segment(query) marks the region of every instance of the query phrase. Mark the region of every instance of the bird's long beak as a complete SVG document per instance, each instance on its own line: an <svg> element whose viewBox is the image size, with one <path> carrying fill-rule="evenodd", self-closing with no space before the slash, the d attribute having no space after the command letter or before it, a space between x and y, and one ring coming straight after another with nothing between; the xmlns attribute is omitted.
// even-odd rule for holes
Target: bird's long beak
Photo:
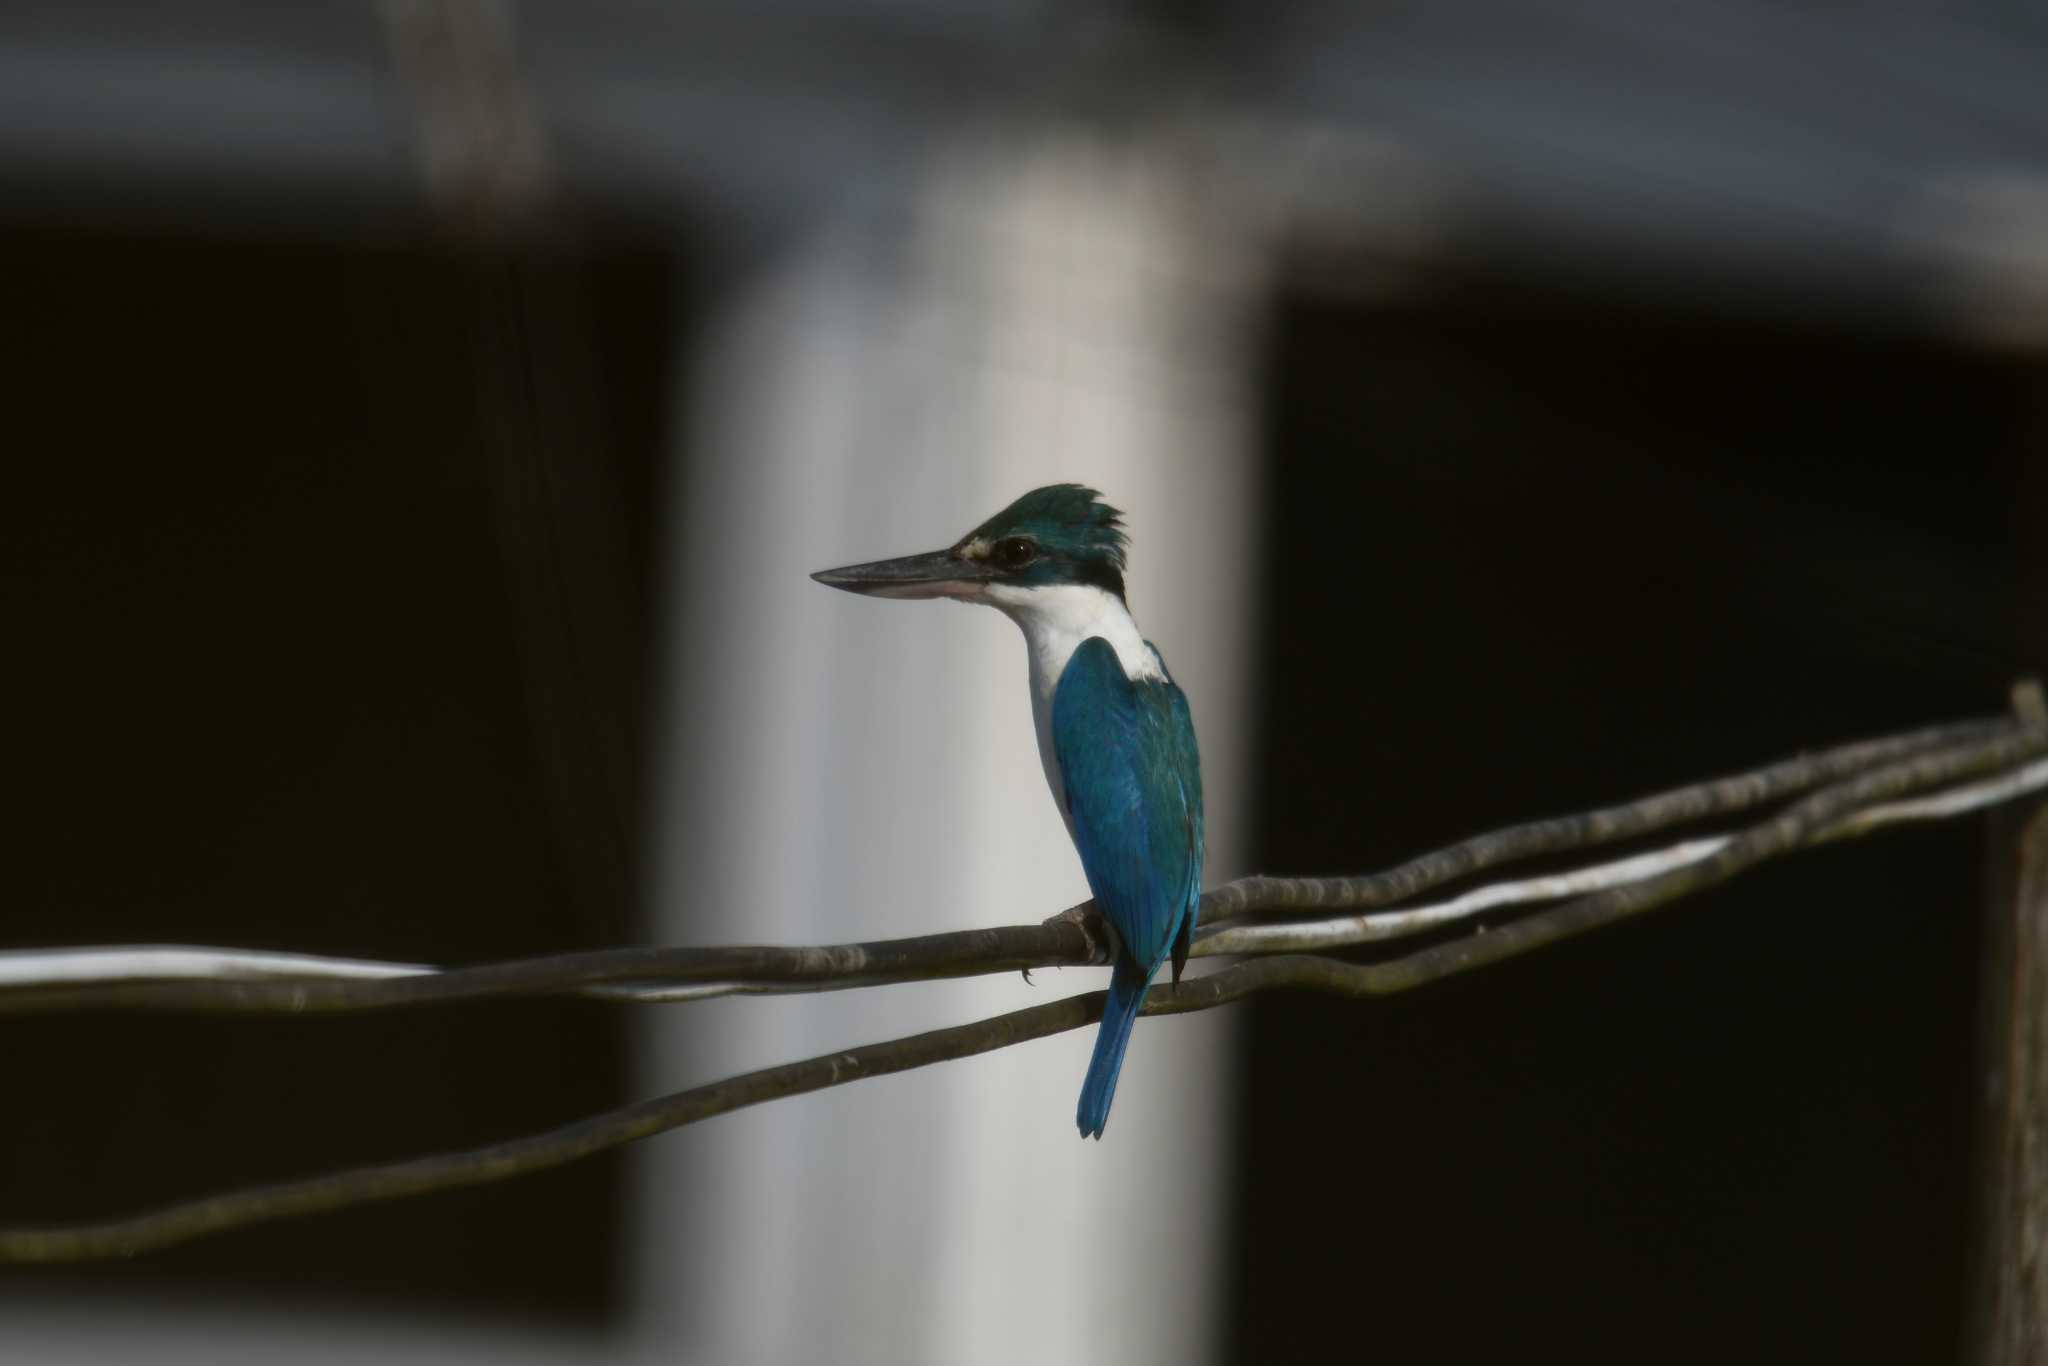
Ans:
<svg viewBox="0 0 2048 1366"><path fill-rule="evenodd" d="M898 599L963 598L975 596L993 575L982 563L958 556L951 549L815 572L812 579L829 586L864 595Z"/></svg>

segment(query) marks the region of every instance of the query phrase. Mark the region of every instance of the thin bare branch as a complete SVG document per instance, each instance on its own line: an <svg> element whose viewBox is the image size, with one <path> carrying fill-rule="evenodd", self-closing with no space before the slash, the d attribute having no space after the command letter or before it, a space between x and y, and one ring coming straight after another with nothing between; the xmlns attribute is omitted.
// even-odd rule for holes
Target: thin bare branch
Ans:
<svg viewBox="0 0 2048 1366"><path fill-rule="evenodd" d="M1586 894L1643 880L1706 858L1726 846L1732 836L1710 836L1614 861L1546 876L1483 885L1443 902L1297 921L1262 922L1245 918L1210 928L1193 955L1323 952L1432 931L1493 909ZM1805 842L1815 844L1862 836L1889 825L1915 820L1944 819L2000 803L2048 786L2048 759L2039 760L1975 783L1942 790L1930 796L1861 808L1810 835Z"/></svg>
<svg viewBox="0 0 2048 1366"><path fill-rule="evenodd" d="M250 1224L500 1180L554 1166L740 1108L974 1054L1077 1028L1099 1018L1103 993L1093 992L964 1025L777 1066L612 1111L550 1131L480 1148L219 1194L128 1218L65 1226L0 1230L0 1261L71 1261L130 1255ZM1380 963L1355 964L1320 956L1280 956L1256 959L1152 993L1146 1014L1176 1014L1223 1005L1260 991L1292 987L1363 997L1399 992L1506 959L1644 911L1721 882L1756 864L1799 847L1876 803L2014 765L2041 755L2046 737L2037 728L2012 728L1996 737L1917 754L1820 789L1738 834L1710 854L1656 875L1571 900L1497 928Z"/></svg>
<svg viewBox="0 0 2048 1366"><path fill-rule="evenodd" d="M808 947L759 946L606 949L382 978L256 977L239 980L146 980L0 984L0 1012L39 1012L87 1008L170 1009L232 1013L349 1012L504 997L573 993L622 984L728 987L738 981L806 990L974 975L1098 961L1096 944L1077 923L1058 920L1039 925L995 927L865 943Z"/></svg>
<svg viewBox="0 0 2048 1366"><path fill-rule="evenodd" d="M1816 837L1816 842L1859 835L1881 826L1910 821L1947 818L2014 800L2018 797L2048 787L2048 759L2039 759L1979 782L1940 791L1924 797L1883 804L1856 811Z"/></svg>
<svg viewBox="0 0 2048 1366"><path fill-rule="evenodd" d="M834 946L612 949L452 969L165 946L0 953L0 1013L98 1008L289 1013L357 1011L518 995L575 994L626 1001L683 1001L723 995L805 992L1103 962L1101 940L1058 916L1048 922ZM1205 894L1196 955L1358 944L1418 932L1484 909L1583 893L1661 870L1676 851L1661 851L1569 873L1476 889L1451 902L1382 916L1329 916L1330 912L1373 909L1469 874L1520 859L1604 844L1705 817L1739 812L1905 757L2022 733L2010 719L1984 719L1858 742L1582 815L1540 821L1479 836L1371 876L1328 878L1246 877ZM1324 926L1276 925L1264 933L1230 922L1239 916L1319 912Z"/></svg>
<svg viewBox="0 0 2048 1366"><path fill-rule="evenodd" d="M1245 877L1204 896L1203 921L1245 913L1293 914L1321 909L1367 909L1386 906L1440 885L1504 863L1634 838L1661 829L1765 805L1910 755L1980 741L2015 729L2012 718L2001 717L1934 727L1845 745L1810 755L1800 755L1760 769L1672 789L1611 808L1532 822L1473 837L1373 875L1327 878Z"/></svg>
<svg viewBox="0 0 2048 1366"><path fill-rule="evenodd" d="M1424 933L1496 909L1580 895L1646 878L1707 856L1725 845L1730 836L1708 836L1619 859L1548 875L1482 885L1444 901L1302 921L1261 922L1244 916L1203 927L1193 957L1293 952L1321 952ZM297 981L311 976L353 980L432 975L444 971L429 965L241 949L164 945L0 952L0 987L48 987L62 984L234 979ZM1812 843L1855 837L1903 821L1943 819L1974 811L2048 787L2048 758L1987 779L1917 798L1862 809L1811 837ZM671 985L604 984L577 989L590 998L641 1003L675 1003L732 995L801 993L891 984L903 978L847 976L815 981L769 982L705 982Z"/></svg>
<svg viewBox="0 0 2048 1366"><path fill-rule="evenodd" d="M430 965L275 951L160 944L14 950L0 952L0 989L132 981L213 980L222 979L297 980L309 977L362 980L434 974L443 970Z"/></svg>

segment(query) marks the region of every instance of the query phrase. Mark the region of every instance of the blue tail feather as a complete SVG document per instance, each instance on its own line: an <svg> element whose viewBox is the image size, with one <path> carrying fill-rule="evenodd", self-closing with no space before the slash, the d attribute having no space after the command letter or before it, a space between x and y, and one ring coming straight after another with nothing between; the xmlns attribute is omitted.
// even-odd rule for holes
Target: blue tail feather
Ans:
<svg viewBox="0 0 2048 1366"><path fill-rule="evenodd" d="M1113 972L1101 1023L1077 1109L1077 1120L1082 1137L1100 1137L1104 1130L1128 1042L1148 987L1148 981L1119 963Z"/></svg>

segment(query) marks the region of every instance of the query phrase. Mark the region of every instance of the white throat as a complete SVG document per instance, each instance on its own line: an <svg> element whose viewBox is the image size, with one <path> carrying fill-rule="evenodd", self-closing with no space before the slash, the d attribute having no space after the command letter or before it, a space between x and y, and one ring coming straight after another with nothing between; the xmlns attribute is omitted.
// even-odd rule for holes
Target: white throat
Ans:
<svg viewBox="0 0 2048 1366"><path fill-rule="evenodd" d="M1052 736L1052 699L1059 680L1075 650L1088 638L1101 636L1113 647L1128 678L1163 682L1167 676L1158 653L1143 638L1123 601L1116 595L1092 585L1059 585L1026 588L1010 585L988 585L977 597L1015 620L1026 638L1032 708L1042 767L1063 818L1069 815Z"/></svg>

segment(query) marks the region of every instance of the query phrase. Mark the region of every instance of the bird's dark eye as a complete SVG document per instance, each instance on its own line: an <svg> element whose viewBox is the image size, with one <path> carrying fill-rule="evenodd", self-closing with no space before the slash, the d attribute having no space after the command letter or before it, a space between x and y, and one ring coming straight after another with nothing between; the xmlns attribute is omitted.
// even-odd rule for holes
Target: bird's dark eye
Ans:
<svg viewBox="0 0 2048 1366"><path fill-rule="evenodd" d="M990 553L991 559L996 566L1005 570L1016 570L1028 566L1038 557L1039 549L1035 542L1025 537L1009 537L995 542Z"/></svg>

